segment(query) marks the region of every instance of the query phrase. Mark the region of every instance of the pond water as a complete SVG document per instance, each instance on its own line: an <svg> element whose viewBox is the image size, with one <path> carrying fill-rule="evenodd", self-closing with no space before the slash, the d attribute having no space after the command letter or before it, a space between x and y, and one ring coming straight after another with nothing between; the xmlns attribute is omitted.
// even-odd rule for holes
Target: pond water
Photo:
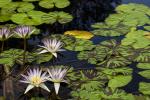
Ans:
<svg viewBox="0 0 150 100"><path fill-rule="evenodd" d="M137 3L144 4L150 6L150 0L103 0L85 0L80 1L76 0L71 0L71 4L73 5L68 8L64 9L66 11L72 13L75 18L71 23L65 25L61 25L58 23L57 23L52 26L44 24L38 27L42 29L42 31L43 31L41 35L35 37L29 40L28 41L28 42L32 49L33 48L37 48L36 45L40 44L40 42L41 38L46 37L50 32L50 34L57 33L61 34L66 31L69 30L74 30L74 29L91 31L92 30L91 25L97 22L103 22L107 16L108 18L109 14L115 13L114 12L115 6L122 4L133 3ZM95 65L94 64L90 64L86 61L79 61L77 58L77 53L79 52L69 51L65 51L60 54L57 59L52 59L52 62L49 62L44 64L45 66L54 65L64 65L71 66L77 69L94 69L95 67ZM150 82L150 79L143 78L143 77L138 74L138 72L141 70L136 67L137 63L135 62L128 66L131 67L133 70L133 78L131 82L123 88L126 92L135 94L139 94L137 92L139 87L138 85L140 81L145 82ZM14 87L16 92L16 97L21 96L19 98L15 100L29 100L27 97L30 97L30 93L33 95L37 96L46 95L48 94L43 91L40 91L40 93L36 93L36 89L31 91L30 92L29 94L26 95L26 97L20 95L20 91L24 91L25 86L18 82L17 81ZM91 39L95 45L103 41L113 39L120 41L124 38L124 36L108 37L99 36L95 36ZM66 88L67 87L66 84L63 84L61 88L60 96L62 98L59 100L72 100L74 99L69 99L67 98L71 98L69 92L70 94L70 89ZM21 43L20 44L19 46L14 45L16 42L17 44L19 40L13 41L15 40L10 40L11 43L8 44L8 46L13 47L20 47ZM54 95L53 93L49 95L53 97L52 100L56 100L57 100L59 97L56 99L55 94ZM0 95L2 95L2 83L0 86ZM17 71L14 71L13 74L18 73ZM16 67L19 71L19 67L17 66ZM27 49L30 50L30 48ZM17 91L18 89L19 91L19 92ZM79 9L74 9L77 8Z"/></svg>

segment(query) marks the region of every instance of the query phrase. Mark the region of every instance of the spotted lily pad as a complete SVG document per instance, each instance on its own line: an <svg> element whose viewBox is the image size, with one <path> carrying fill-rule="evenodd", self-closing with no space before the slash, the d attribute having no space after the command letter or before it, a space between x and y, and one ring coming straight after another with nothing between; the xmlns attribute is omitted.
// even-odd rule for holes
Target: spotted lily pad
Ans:
<svg viewBox="0 0 150 100"><path fill-rule="evenodd" d="M78 39L78 38L74 41L75 42L69 45L66 45L65 48L72 51L79 51L90 50L95 47L95 46L92 41L84 39Z"/></svg>
<svg viewBox="0 0 150 100"><path fill-rule="evenodd" d="M46 14L45 13L42 17L42 22L49 24L54 24L52 23L58 22L62 24L68 23L68 22L72 21L73 17L68 13L62 12L63 11L59 12L55 11L56 12L50 12Z"/></svg>
<svg viewBox="0 0 150 100"><path fill-rule="evenodd" d="M144 48L138 49L135 51L135 56L134 61L139 62L145 63L149 63L150 61L150 47L149 46Z"/></svg>
<svg viewBox="0 0 150 100"><path fill-rule="evenodd" d="M122 24L112 25L104 23L97 23L91 26L95 29L91 32L95 34L95 35L106 36L118 36L123 35L128 33L130 28L129 26L126 26Z"/></svg>

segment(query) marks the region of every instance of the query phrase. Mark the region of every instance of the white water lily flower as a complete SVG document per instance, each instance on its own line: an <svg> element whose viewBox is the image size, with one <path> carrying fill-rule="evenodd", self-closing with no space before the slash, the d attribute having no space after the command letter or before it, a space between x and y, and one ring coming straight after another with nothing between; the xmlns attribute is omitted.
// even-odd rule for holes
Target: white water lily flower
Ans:
<svg viewBox="0 0 150 100"><path fill-rule="evenodd" d="M25 92L26 93L30 90L35 87L40 87L44 89L49 92L50 92L50 91L44 83L46 80L47 82L47 80L49 76L46 75L47 72L44 72L42 75L42 70L36 69L31 70L31 68L27 73L27 77L26 75L22 75L24 79L25 80L20 80L20 82L27 83L29 84L26 89Z"/></svg>
<svg viewBox="0 0 150 100"><path fill-rule="evenodd" d="M64 78L67 73L68 69L67 68L57 67L57 66L50 69L48 69L49 76L48 80L52 82L54 82L54 86L56 94L58 94L59 89L60 87L60 83L63 82L67 83L67 79L66 81Z"/></svg>
<svg viewBox="0 0 150 100"><path fill-rule="evenodd" d="M27 38L28 37L32 34L34 34L32 33L36 30L31 26L23 25L19 25L21 26L18 26L14 29L14 33L17 35L21 38Z"/></svg>
<svg viewBox="0 0 150 100"><path fill-rule="evenodd" d="M2 40L6 40L12 36L13 35L8 27L2 27L4 28L0 28L0 39Z"/></svg>
<svg viewBox="0 0 150 100"><path fill-rule="evenodd" d="M66 51L63 49L61 49L63 45L63 43L62 42L55 39L45 39L41 42L43 42L44 46L39 46L44 49L40 52L38 53L40 54L49 52L52 53L57 59L57 52L60 51Z"/></svg>

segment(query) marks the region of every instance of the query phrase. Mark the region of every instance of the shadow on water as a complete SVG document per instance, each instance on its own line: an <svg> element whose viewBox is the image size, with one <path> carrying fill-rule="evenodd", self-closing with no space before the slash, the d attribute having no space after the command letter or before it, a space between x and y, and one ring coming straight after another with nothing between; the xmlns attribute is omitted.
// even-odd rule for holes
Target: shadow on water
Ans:
<svg viewBox="0 0 150 100"><path fill-rule="evenodd" d="M138 62L137 64L137 62L134 62L128 66L133 69L132 77L132 81L127 85L124 87L124 90L129 93L138 94L138 92L137 92L139 87L139 83L142 82L150 82L150 79L147 79L139 75L138 72L142 71L142 69L138 68L137 67Z"/></svg>

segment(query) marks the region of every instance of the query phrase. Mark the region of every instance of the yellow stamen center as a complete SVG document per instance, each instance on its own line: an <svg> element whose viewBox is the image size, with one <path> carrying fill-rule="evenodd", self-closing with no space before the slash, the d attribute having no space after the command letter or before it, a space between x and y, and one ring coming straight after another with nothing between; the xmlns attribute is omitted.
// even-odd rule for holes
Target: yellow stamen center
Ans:
<svg viewBox="0 0 150 100"><path fill-rule="evenodd" d="M41 77L35 76L34 75L31 79L32 84L37 86L42 83L42 81Z"/></svg>

